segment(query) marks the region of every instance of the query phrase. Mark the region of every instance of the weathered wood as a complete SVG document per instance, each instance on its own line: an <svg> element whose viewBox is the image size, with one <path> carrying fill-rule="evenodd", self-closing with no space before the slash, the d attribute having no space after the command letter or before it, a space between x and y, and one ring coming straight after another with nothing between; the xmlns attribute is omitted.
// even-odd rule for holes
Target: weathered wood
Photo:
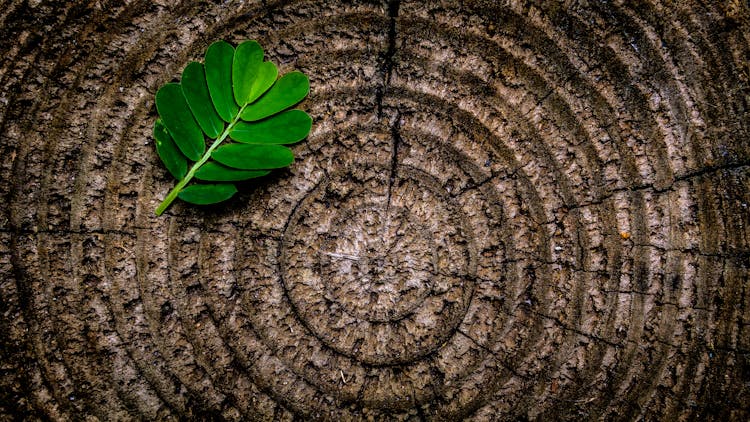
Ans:
<svg viewBox="0 0 750 422"><path fill-rule="evenodd" d="M747 1L628 2L412 1L46 2L0 1L0 415L0 419L106 420L217 419L242 420L749 420L750 287L750 193L750 25ZM312 94L300 105L315 119L311 136L293 148L297 158L291 169L240 186L240 193L224 205L203 208L176 203L160 218L152 212L174 182L158 160L153 143L154 93L215 40L257 39L283 74L297 68L311 77Z"/></svg>

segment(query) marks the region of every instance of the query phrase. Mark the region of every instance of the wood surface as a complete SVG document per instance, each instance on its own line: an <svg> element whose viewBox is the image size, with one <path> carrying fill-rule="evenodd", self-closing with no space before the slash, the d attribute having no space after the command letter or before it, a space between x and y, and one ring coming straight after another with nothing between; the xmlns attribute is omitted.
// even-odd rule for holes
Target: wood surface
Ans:
<svg viewBox="0 0 750 422"><path fill-rule="evenodd" d="M82 1L0 0L0 420L457 420L486 421L555 420L696 420L741 421L750 419L750 67L750 14L747 1L229 1ZM297 68L311 77L311 94L300 106L315 119L310 137L293 147L297 158L291 168L240 186L240 193L223 205L199 208L178 201L160 218L153 211L175 182L157 158L151 132L156 115L153 95L216 40L258 40L283 74Z"/></svg>

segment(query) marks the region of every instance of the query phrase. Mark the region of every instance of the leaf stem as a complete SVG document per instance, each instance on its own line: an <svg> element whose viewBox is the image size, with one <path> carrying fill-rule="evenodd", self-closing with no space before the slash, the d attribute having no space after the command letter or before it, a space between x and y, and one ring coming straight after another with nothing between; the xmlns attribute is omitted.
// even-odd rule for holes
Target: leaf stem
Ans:
<svg viewBox="0 0 750 422"><path fill-rule="evenodd" d="M237 114L221 134L211 145L201 158L201 159L194 164L187 173L169 193L156 209L155 213L158 217L163 213L176 198L181 191L191 180L198 169L210 158L211 154L226 138L235 125L240 121L240 116L246 105L243 105L240 109Z"/></svg>

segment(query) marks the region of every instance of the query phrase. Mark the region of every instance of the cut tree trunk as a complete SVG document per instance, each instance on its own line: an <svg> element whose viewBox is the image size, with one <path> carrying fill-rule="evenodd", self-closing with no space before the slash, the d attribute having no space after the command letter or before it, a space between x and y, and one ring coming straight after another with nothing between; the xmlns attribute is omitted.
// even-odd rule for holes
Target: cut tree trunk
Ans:
<svg viewBox="0 0 750 422"><path fill-rule="evenodd" d="M508 1L271 1L152 2L11 0L0 2L0 419L104 420L220 419L235 420L750 420L750 70L750 14L747 1L538 2ZM300 106L315 119L310 137L293 147L297 159L291 168L240 186L240 193L224 204L204 208L177 202L160 218L153 211L175 182L156 156L151 131L156 115L153 94L216 40L257 39L284 73L297 68L311 77L311 94Z"/></svg>

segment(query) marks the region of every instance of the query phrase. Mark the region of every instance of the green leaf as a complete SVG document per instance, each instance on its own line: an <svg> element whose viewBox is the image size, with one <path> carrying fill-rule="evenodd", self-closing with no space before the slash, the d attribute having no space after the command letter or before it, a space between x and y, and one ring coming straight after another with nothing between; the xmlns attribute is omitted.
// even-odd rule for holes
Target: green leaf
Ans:
<svg viewBox="0 0 750 422"><path fill-rule="evenodd" d="M295 143L303 139L309 134L312 124L312 120L308 114L301 110L294 109L284 112L261 121L252 123L244 122L237 123L231 131L229 135L233 140L248 144L288 144Z"/></svg>
<svg viewBox="0 0 750 422"><path fill-rule="evenodd" d="M227 42L217 41L208 46L205 56L205 65L196 62L188 64L182 74L181 84L167 83L156 92L156 107L159 114L153 133L158 154L171 174L179 180L155 210L156 215L161 215L177 197L197 205L220 202L231 197L237 190L232 183L191 185L193 179L209 182L234 182L267 175L273 169L287 166L295 160L292 151L282 145L295 143L305 138L311 130L312 119L302 110L285 111L303 99L310 90L308 77L299 72L293 72L278 79L278 70L274 62L263 62L264 52L256 41L245 41L235 48ZM207 148L206 139L212 139ZM228 140L233 139L241 143L233 143ZM189 168L188 161L194 162Z"/></svg>
<svg viewBox="0 0 750 422"><path fill-rule="evenodd" d="M290 107L301 101L309 92L309 79L303 73L295 71L285 75L278 80L269 91L254 103L247 107L241 114L241 118L246 121L257 121L277 113Z"/></svg>
<svg viewBox="0 0 750 422"><path fill-rule="evenodd" d="M251 103L256 100L270 88L276 81L278 74L278 70L275 64L266 60L259 67L257 76L253 84L248 98L246 103Z"/></svg>
<svg viewBox="0 0 750 422"><path fill-rule="evenodd" d="M272 169L286 167L293 162L294 156L291 150L285 147L278 145L257 145L235 144L228 144L218 148L212 153L211 157L220 163L233 168L248 170Z"/></svg>
<svg viewBox="0 0 750 422"><path fill-rule="evenodd" d="M239 45L235 51L232 66L232 83L234 95L237 104L242 105L249 103L249 99L252 93L256 78L258 78L264 55L262 48L256 41L245 41Z"/></svg>
<svg viewBox="0 0 750 422"><path fill-rule="evenodd" d="M184 155L190 160L195 161L200 159L205 150L205 143L202 131L196 122L182 92L180 85L173 83L167 83L158 90L156 96L156 104L157 110L164 124L175 142Z"/></svg>
<svg viewBox="0 0 750 422"><path fill-rule="evenodd" d="M232 86L232 67L235 50L230 44L224 41L217 41L210 45L205 55L205 70L207 83L211 98L214 106L221 119L229 123L237 115L239 108L235 101Z"/></svg>
<svg viewBox="0 0 750 422"><path fill-rule="evenodd" d="M202 64L197 62L191 62L184 70L182 74L181 84L183 92L192 113L204 133L210 138L215 139L220 135L224 128L224 123L216 111L211 99L206 79L206 75Z"/></svg>
<svg viewBox="0 0 750 422"><path fill-rule="evenodd" d="M153 133L156 145L157 153L169 172L177 179L182 179L185 175L187 171L187 160L180 151L164 125L161 119L157 119L154 124Z"/></svg>
<svg viewBox="0 0 750 422"><path fill-rule="evenodd" d="M230 183L223 184L197 184L186 187L178 194L178 197L183 200L190 203L200 205L206 205L221 202L230 198L237 192L236 186Z"/></svg>
<svg viewBox="0 0 750 422"><path fill-rule="evenodd" d="M209 161L199 168L195 174L195 177L200 180L209 181L240 181L265 176L271 172L267 170L239 170L227 167L212 161Z"/></svg>

